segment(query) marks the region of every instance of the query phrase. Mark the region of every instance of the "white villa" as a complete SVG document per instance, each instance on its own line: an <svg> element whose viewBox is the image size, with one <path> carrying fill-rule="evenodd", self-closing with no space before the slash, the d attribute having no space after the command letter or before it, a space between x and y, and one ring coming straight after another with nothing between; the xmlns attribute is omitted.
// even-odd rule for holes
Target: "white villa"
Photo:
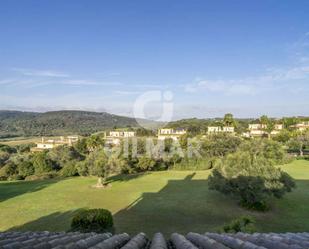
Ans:
<svg viewBox="0 0 309 249"><path fill-rule="evenodd" d="M226 126L221 127L219 126L209 126L208 129L208 134L217 133L233 133L235 132L235 128L234 127Z"/></svg>
<svg viewBox="0 0 309 249"><path fill-rule="evenodd" d="M256 137L263 136L267 135L267 132L265 130L267 127L268 126L264 124L260 124L256 123L257 124L249 124L249 128L248 126L249 132L243 134L243 136L248 137ZM283 124L275 124L274 130L272 131L270 135L277 135L282 129L283 131Z"/></svg>
<svg viewBox="0 0 309 249"><path fill-rule="evenodd" d="M134 137L136 135L134 131L110 131L109 133L109 137L118 137L122 138L129 137Z"/></svg>
<svg viewBox="0 0 309 249"><path fill-rule="evenodd" d="M36 147L32 148L31 150L32 152L41 151L45 150L52 149L58 146L65 145L71 146L79 140L79 137L74 135L75 136L70 136L64 137L62 136L58 139L50 139L46 140L44 139L46 138L42 137L41 141L36 143Z"/></svg>
<svg viewBox="0 0 309 249"><path fill-rule="evenodd" d="M308 129L309 129L309 121L304 121L306 122L302 122L295 125L289 126L296 129L299 131L304 131Z"/></svg>
<svg viewBox="0 0 309 249"><path fill-rule="evenodd" d="M163 128L158 130L158 138L159 140L163 140L167 138L173 138L171 139L175 140L179 139L180 136L186 134L186 130L181 128L176 129L170 128Z"/></svg>
<svg viewBox="0 0 309 249"><path fill-rule="evenodd" d="M135 137L136 135L137 134L133 131L110 131L108 136L106 136L106 143L108 144L115 145L119 145L121 141L121 139L126 138Z"/></svg>

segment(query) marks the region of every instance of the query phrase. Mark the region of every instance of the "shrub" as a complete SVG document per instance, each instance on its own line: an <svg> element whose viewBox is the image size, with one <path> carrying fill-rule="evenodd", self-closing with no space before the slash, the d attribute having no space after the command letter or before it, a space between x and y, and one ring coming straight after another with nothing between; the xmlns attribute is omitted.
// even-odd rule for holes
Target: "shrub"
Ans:
<svg viewBox="0 0 309 249"><path fill-rule="evenodd" d="M111 212L105 209L90 209L88 210L82 210L77 213L73 218L71 224L71 230L73 231L86 232L95 232L100 233L109 232L113 232L114 228L113 227L113 218Z"/></svg>
<svg viewBox="0 0 309 249"><path fill-rule="evenodd" d="M18 166L18 170L19 174L22 178L26 178L26 177L34 174L34 169L33 164L29 161L25 161L21 162Z"/></svg>
<svg viewBox="0 0 309 249"><path fill-rule="evenodd" d="M14 175L10 176L6 179L9 181L23 180L24 178L22 176L18 175Z"/></svg>
<svg viewBox="0 0 309 249"><path fill-rule="evenodd" d="M84 161L78 162L76 166L78 174L81 176L85 176L89 175L88 169L88 165L86 160Z"/></svg>
<svg viewBox="0 0 309 249"><path fill-rule="evenodd" d="M0 151L0 168L5 165L6 161L10 158L10 154L8 152Z"/></svg>
<svg viewBox="0 0 309 249"><path fill-rule="evenodd" d="M6 166L3 166L0 170L0 179L2 180L6 180L10 178L12 176L17 175L17 167L13 162L9 161L9 162L4 165Z"/></svg>
<svg viewBox="0 0 309 249"><path fill-rule="evenodd" d="M228 224L225 224L222 229L224 233L236 233L240 232L251 233L255 231L255 227L254 225L255 221L253 217L249 216L241 216L240 218L233 220Z"/></svg>
<svg viewBox="0 0 309 249"><path fill-rule="evenodd" d="M10 154L15 153L17 152L15 148L8 146L9 145L0 144L0 151L10 153Z"/></svg>
<svg viewBox="0 0 309 249"><path fill-rule="evenodd" d="M50 172L46 173L43 173L38 175L34 175L28 176L24 179L26 180L43 180L52 179L58 176L59 175L55 172Z"/></svg>
<svg viewBox="0 0 309 249"><path fill-rule="evenodd" d="M30 150L31 148L36 146L36 144L34 143L26 143L28 144L24 144L16 145L15 148L17 151L17 153L21 153L30 152Z"/></svg>
<svg viewBox="0 0 309 249"><path fill-rule="evenodd" d="M293 179L288 174L273 166L270 161L261 156L253 156L246 152L237 152L239 153L232 154L228 156L217 165L209 178L208 182L210 189L213 189L228 195L228 194L233 195L240 199L240 204L249 209L264 211L268 209L267 200L268 197L273 196L280 199L286 192L290 192L295 186Z"/></svg>
<svg viewBox="0 0 309 249"><path fill-rule="evenodd" d="M38 175L48 172L49 172L53 171L54 167L53 163L48 157L46 152L38 152L40 153L36 153L33 158L33 165L35 170L35 174Z"/></svg>
<svg viewBox="0 0 309 249"><path fill-rule="evenodd" d="M156 165L156 161L154 159L144 156L142 157L140 157L137 164L137 167L139 171L148 171L152 170L155 166Z"/></svg>
<svg viewBox="0 0 309 249"><path fill-rule="evenodd" d="M61 176L67 177L74 176L78 175L78 171L77 169L76 162L72 161L73 162L69 162L65 164L63 168L62 168L60 172Z"/></svg>

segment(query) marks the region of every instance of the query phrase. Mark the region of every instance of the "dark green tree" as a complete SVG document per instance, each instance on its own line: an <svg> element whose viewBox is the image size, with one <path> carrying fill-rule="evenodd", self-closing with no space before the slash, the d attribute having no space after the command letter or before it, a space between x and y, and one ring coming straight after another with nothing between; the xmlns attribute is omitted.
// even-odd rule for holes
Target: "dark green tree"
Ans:
<svg viewBox="0 0 309 249"><path fill-rule="evenodd" d="M0 170L0 180L7 180L9 178L18 174L17 166L11 161L8 161Z"/></svg>
<svg viewBox="0 0 309 249"><path fill-rule="evenodd" d="M309 131L306 131L298 133L295 137L290 140L288 144L290 149L295 149L299 151L299 155L302 156L304 155L304 149L309 146Z"/></svg>
<svg viewBox="0 0 309 249"><path fill-rule="evenodd" d="M223 124L226 126L233 126L235 125L235 121L233 115L234 114L228 113L226 114L225 115L223 120Z"/></svg>
<svg viewBox="0 0 309 249"><path fill-rule="evenodd" d="M34 175L35 170L33 165L31 161L24 161L18 164L18 173L22 178L26 178L28 176Z"/></svg>
<svg viewBox="0 0 309 249"><path fill-rule="evenodd" d="M33 165L35 172L36 175L39 175L45 173L50 172L56 169L55 165L54 165L53 161L48 158L47 152L39 152L35 154L32 160Z"/></svg>
<svg viewBox="0 0 309 249"><path fill-rule="evenodd" d="M225 159L220 161L217 165L209 178L208 182L210 189L213 189L223 193L223 194L236 196L240 200L240 204L246 208L264 211L268 209L267 198L273 196L280 199L286 192L290 192L295 186L293 179L288 174L273 166L269 160L262 156L257 156L253 155L248 152L238 152L233 154L228 155Z"/></svg>
<svg viewBox="0 0 309 249"><path fill-rule="evenodd" d="M155 167L156 163L156 161L155 160L151 158L146 156L143 156L139 158L137 165L138 170L141 171L150 171Z"/></svg>

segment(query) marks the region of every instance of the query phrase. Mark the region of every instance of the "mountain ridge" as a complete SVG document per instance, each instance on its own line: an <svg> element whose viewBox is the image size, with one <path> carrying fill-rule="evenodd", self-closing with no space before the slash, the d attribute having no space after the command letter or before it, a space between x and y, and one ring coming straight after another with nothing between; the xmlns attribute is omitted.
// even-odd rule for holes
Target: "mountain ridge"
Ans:
<svg viewBox="0 0 309 249"><path fill-rule="evenodd" d="M106 129L130 127L139 127L137 120L135 118L122 116L108 113L106 112L97 112L74 110L65 110L42 112L14 111L16 110L0 110L0 137L5 138L5 137L24 136L44 136L63 135L75 133L81 135L86 135ZM150 123L153 121L147 121Z"/></svg>

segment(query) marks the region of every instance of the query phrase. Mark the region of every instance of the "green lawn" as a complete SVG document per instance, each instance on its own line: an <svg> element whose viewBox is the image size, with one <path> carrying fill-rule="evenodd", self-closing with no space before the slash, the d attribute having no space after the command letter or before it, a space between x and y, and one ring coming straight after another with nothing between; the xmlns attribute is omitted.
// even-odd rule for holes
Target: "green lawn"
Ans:
<svg viewBox="0 0 309 249"><path fill-rule="evenodd" d="M0 182L0 232L11 229L18 230L42 230L59 231L68 230L72 213L81 208L107 208L113 212L117 232L125 231L131 234L143 231L151 235L156 231L160 231L166 234L177 231L183 233L190 231L202 232L209 231L216 231L226 222L243 214L249 214L256 217L258 230L267 232L300 231L309 231L309 161L296 161L291 164L282 167L296 179L297 187L293 192L288 194L281 200L272 200L272 211L266 213L248 212L237 206L236 201L215 191L209 191L207 185L207 178L210 171L179 171L157 172L141 175L137 175L115 180L110 188L104 189L94 189L90 187L96 182L96 178L83 178L79 177L61 180L54 180L30 182Z"/></svg>

